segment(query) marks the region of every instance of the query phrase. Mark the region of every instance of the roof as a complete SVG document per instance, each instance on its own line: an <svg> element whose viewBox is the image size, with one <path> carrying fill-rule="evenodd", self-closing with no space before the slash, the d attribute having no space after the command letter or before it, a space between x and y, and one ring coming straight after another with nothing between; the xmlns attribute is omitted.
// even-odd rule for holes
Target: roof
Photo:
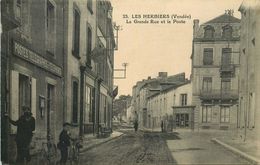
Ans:
<svg viewBox="0 0 260 165"><path fill-rule="evenodd" d="M223 14L203 24L219 23L240 23L240 19L237 18L228 14Z"/></svg>
<svg viewBox="0 0 260 165"><path fill-rule="evenodd" d="M177 88L190 83L192 82L189 80L185 82L183 82L183 83L172 86L169 87L161 91L162 92L167 92L172 89L177 89Z"/></svg>
<svg viewBox="0 0 260 165"><path fill-rule="evenodd" d="M164 92L167 92L172 89L177 89L177 88L185 85L191 83L191 82L189 79L188 81L178 84L174 84L166 87L160 91L153 93L146 98L151 98L156 96Z"/></svg>

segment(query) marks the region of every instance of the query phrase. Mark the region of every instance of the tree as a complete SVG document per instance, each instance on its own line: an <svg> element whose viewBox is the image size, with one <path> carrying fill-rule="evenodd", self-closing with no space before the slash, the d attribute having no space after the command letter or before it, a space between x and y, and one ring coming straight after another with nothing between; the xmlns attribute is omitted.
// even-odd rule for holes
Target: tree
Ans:
<svg viewBox="0 0 260 165"><path fill-rule="evenodd" d="M113 105L113 116L123 115L125 115L123 114L127 112L123 112L126 111L127 107L131 104L131 99L133 98L129 95L120 95L119 98L114 100Z"/></svg>

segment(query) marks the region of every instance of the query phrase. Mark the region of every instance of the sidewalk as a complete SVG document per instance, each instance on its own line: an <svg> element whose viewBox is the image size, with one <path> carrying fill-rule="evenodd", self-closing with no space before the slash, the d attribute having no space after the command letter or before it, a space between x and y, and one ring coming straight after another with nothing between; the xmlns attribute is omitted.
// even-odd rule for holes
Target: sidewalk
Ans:
<svg viewBox="0 0 260 165"><path fill-rule="evenodd" d="M115 131L113 131L113 132L109 137L103 138L98 138L92 134L84 136L83 143L83 148L80 149L80 153L83 154L83 152L84 152L97 146L109 141L117 138L123 135L123 133ZM30 165L39 165L43 164L39 158L39 154L34 153L32 156L31 161L27 164ZM58 149L58 155L57 159L58 161L60 156L60 152ZM10 165L15 164L11 162ZM5 164L5 165L9 165L9 164Z"/></svg>
<svg viewBox="0 0 260 165"><path fill-rule="evenodd" d="M222 146L236 154L246 159L254 164L260 164L260 141L255 138L256 136L252 134L248 133L247 138L247 139L245 142L243 136L239 136L242 135L237 133L232 136L233 137L227 136L216 136L216 138L212 138L212 141Z"/></svg>
<svg viewBox="0 0 260 165"><path fill-rule="evenodd" d="M83 141L83 148L80 149L80 151L81 153L93 148L104 143L117 138L123 135L123 133L115 131L113 131L113 132L109 137L103 138L98 138L92 134L88 135L85 135Z"/></svg>

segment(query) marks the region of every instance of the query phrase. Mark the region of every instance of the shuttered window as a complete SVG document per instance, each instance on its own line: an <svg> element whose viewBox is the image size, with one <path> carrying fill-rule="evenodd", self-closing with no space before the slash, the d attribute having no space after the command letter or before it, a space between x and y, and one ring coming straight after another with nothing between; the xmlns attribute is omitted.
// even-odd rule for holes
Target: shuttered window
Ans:
<svg viewBox="0 0 260 165"><path fill-rule="evenodd" d="M204 48L203 55L203 65L213 65L213 48Z"/></svg>

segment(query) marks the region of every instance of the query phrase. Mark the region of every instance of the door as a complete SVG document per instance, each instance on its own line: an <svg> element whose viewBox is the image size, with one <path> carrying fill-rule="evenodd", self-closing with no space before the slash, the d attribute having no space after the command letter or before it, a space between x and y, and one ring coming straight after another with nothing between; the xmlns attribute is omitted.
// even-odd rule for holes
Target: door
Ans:
<svg viewBox="0 0 260 165"><path fill-rule="evenodd" d="M176 127L185 128L186 128L190 126L189 115L190 114L176 114Z"/></svg>
<svg viewBox="0 0 260 165"><path fill-rule="evenodd" d="M55 115L54 111L55 109L54 104L55 106L54 101L54 86L50 84L48 84L47 87L47 140L49 140L53 139L55 135L54 135L55 127L56 123L55 125Z"/></svg>
<svg viewBox="0 0 260 165"><path fill-rule="evenodd" d="M185 127L185 114L180 114L180 127Z"/></svg>

